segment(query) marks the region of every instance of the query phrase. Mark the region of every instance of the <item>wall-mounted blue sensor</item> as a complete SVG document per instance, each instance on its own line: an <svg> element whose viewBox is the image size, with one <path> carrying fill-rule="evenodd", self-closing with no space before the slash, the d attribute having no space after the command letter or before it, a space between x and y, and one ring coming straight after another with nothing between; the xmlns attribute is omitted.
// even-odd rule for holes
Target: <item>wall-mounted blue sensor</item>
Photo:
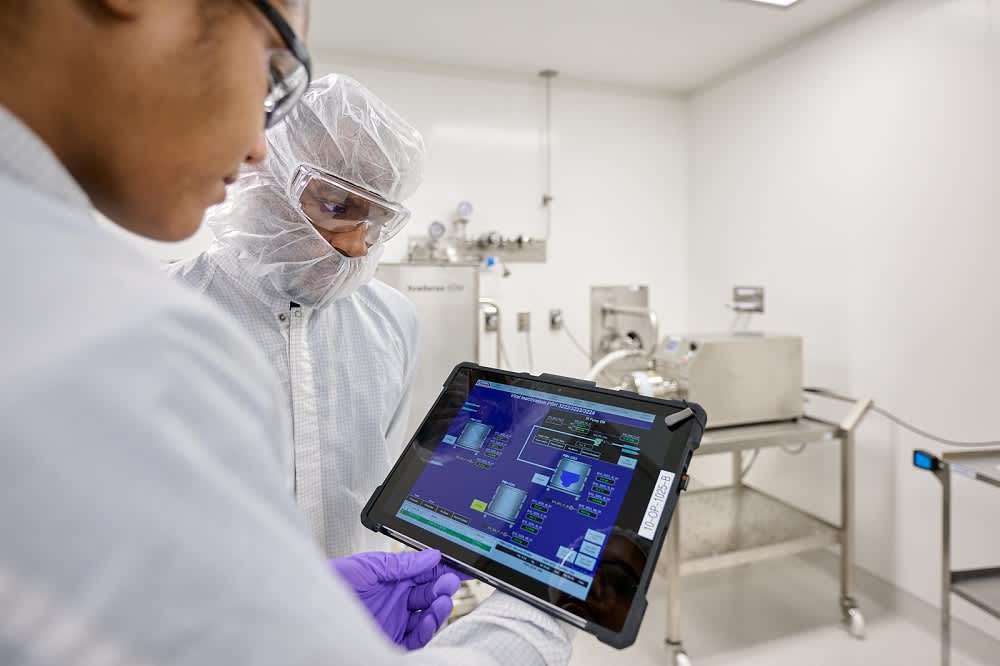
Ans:
<svg viewBox="0 0 1000 666"><path fill-rule="evenodd" d="M934 471L940 468L940 461L935 457L929 453L917 449L913 454L913 463L916 467L930 471Z"/></svg>

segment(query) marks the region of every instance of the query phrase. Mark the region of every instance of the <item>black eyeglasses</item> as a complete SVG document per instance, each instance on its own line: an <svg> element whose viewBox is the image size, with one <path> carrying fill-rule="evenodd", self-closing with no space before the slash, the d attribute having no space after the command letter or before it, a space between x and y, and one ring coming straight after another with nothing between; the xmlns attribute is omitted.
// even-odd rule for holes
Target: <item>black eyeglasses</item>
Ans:
<svg viewBox="0 0 1000 666"><path fill-rule="evenodd" d="M297 103L310 84L312 74L310 57L307 49L284 18L268 0L250 0L274 28L286 45L286 48L270 49L268 56L269 91L265 101L265 128L270 128L280 121Z"/></svg>

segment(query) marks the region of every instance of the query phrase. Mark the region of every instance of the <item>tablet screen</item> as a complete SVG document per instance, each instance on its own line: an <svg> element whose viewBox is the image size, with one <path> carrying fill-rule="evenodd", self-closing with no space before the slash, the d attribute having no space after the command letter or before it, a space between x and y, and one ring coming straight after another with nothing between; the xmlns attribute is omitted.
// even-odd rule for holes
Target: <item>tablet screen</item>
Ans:
<svg viewBox="0 0 1000 666"><path fill-rule="evenodd" d="M667 513L675 478L687 461L685 455L690 425L673 433L663 425L663 416L676 410L659 401L648 401L629 394L616 395L472 368L457 373L411 444L412 460L404 459L387 481L387 501L379 501L389 525L420 536L419 543L436 547L571 614L614 631L621 631L645 572L661 516Z"/></svg>
<svg viewBox="0 0 1000 666"><path fill-rule="evenodd" d="M462 545L470 545L492 559L583 601L593 584L595 569L611 533L636 466L643 437L649 434L655 414L479 379L396 517L429 529ZM472 467L469 474L457 474L451 467L457 463ZM628 572L637 584L642 562L637 569Z"/></svg>

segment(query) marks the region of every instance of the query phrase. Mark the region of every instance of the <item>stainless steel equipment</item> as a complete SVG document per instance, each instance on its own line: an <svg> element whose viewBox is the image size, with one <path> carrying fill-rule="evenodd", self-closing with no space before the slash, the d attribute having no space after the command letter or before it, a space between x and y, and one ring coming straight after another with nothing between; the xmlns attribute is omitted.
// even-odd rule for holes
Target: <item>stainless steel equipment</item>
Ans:
<svg viewBox="0 0 1000 666"><path fill-rule="evenodd" d="M420 325L419 355L410 410L408 434L412 434L439 394L443 383L451 369L461 361L479 361L479 265L450 264L446 265L380 264L376 276L405 295L415 304Z"/></svg>
<svg viewBox="0 0 1000 666"><path fill-rule="evenodd" d="M684 648L680 627L681 593L680 578L685 575L714 571L836 546L840 546L840 608L844 622L853 638L864 638L867 624L854 596L855 532L855 430L872 405L872 400L862 400L855 404L838 424L807 417L794 421L727 428L707 432L694 456L731 454L733 481L729 486L690 490L679 504L657 566L666 579L667 630L666 643L671 652L673 666L690 666L691 662ZM794 445L828 445L834 443L840 446L841 514L839 523L832 523L782 501L746 481L743 453Z"/></svg>
<svg viewBox="0 0 1000 666"><path fill-rule="evenodd" d="M545 238L535 238L523 235L505 236L497 231L482 233L477 237L470 237L467 232L472 206L469 202L460 202L450 228L440 221L431 222L425 236L410 236L408 248L408 261L412 263L478 263L491 258L504 262L545 262L547 244Z"/></svg>
<svg viewBox="0 0 1000 666"><path fill-rule="evenodd" d="M710 428L794 420L803 416L803 346L801 337L740 331L667 337L659 341L659 318L649 306L648 286L595 286L591 288L591 359L594 364L588 376L599 380L603 385L666 399L679 398L698 402L707 410ZM763 290L759 288L738 288L734 291L737 304L744 291L754 300L738 307L748 313L763 309Z"/></svg>
<svg viewBox="0 0 1000 666"><path fill-rule="evenodd" d="M680 633L680 577L839 545L841 558L841 611L853 637L863 637L866 624L853 596L854 536L854 429L871 405L871 400L858 402L839 425L803 417L803 343L799 336L739 332L666 337L650 354L634 347L602 348L606 355L594 365L589 376L616 377L617 388L663 398L681 398L700 403L708 413L709 427L695 456L725 453L732 455L733 484L724 487L690 491L679 505L657 569L667 577L667 642L674 666L690 666ZM746 483L743 452L794 445L803 446L838 441L841 448L842 513L839 524L831 523L776 499ZM624 314L640 321L648 309L638 305L603 304L593 311L594 332L614 332L619 340L624 320L607 327L610 314ZM639 369L622 367L622 361L643 364ZM645 322L655 330L657 320L654 315Z"/></svg>
<svg viewBox="0 0 1000 666"><path fill-rule="evenodd" d="M1000 488L1000 449L944 453L940 458L921 450L914 451L914 466L932 472L942 484L942 549L941 568L942 572L941 589L941 666L948 666L951 662L951 594L956 595L995 618L1000 620L1000 567L994 567L960 570L952 570L951 543L952 509L952 472L996 488Z"/></svg>
<svg viewBox="0 0 1000 666"><path fill-rule="evenodd" d="M655 374L653 381L675 386L677 397L700 403L707 411L710 428L798 419L803 415L803 339L798 336L739 332L735 333L671 336L666 337L653 357Z"/></svg>
<svg viewBox="0 0 1000 666"><path fill-rule="evenodd" d="M619 350L638 349L651 351L659 338L657 314L649 308L649 291L646 285L623 285L619 286L591 286L591 362L596 363L607 354ZM632 362L632 366L643 367L643 363Z"/></svg>
<svg viewBox="0 0 1000 666"><path fill-rule="evenodd" d="M426 263L483 261L490 257L509 263L544 263L546 260L547 240L520 235L515 237L502 236L497 232L491 232L474 239L453 238L449 237L437 238L430 236L413 236L409 238L408 258L411 263Z"/></svg>
<svg viewBox="0 0 1000 666"><path fill-rule="evenodd" d="M859 401L840 423L830 423L803 416L803 341L799 336L738 332L665 337L654 349L643 343L657 330L658 320L648 307L646 289L594 287L592 291L592 351L596 361L587 377L600 378L605 385L666 399L688 399L705 407L709 428L696 455L731 454L734 481L728 486L689 491L680 503L657 568L667 579L667 642L674 666L691 666L680 634L680 577L839 545L841 565L840 608L852 636L863 637L866 624L854 598L854 430L871 405L871 400ZM756 457L762 449L821 444L834 441L841 446L841 520L834 524L774 498L745 481L744 451ZM738 308L741 317L759 308L752 304ZM759 299L763 308L761 289L749 295Z"/></svg>

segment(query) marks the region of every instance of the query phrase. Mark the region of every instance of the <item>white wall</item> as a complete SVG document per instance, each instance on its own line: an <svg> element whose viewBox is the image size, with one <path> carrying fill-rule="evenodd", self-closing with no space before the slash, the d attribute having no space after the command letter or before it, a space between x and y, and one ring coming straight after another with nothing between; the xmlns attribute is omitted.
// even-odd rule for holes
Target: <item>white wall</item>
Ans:
<svg viewBox="0 0 1000 666"><path fill-rule="evenodd" d="M938 433L965 439L1000 437L1000 347L1000 261L1000 26L1000 0L900 0L887 2L694 97L691 104L692 132L689 317L694 329L728 327L731 318L720 308L735 283L765 284L770 312L758 323L762 328L804 334L807 348L807 382L876 397L879 403ZM933 446L870 416L859 441L859 564L933 603L939 600L940 487L930 475L912 469L909 458L912 448ZM779 453L762 456L753 478L832 517L837 517L836 451L818 449L795 459ZM958 482L955 567L1000 563L1000 516L996 491ZM959 607L962 617L1000 637L1000 625L974 609Z"/></svg>
<svg viewBox="0 0 1000 666"><path fill-rule="evenodd" d="M481 295L499 300L504 310L505 345L512 365L527 370L526 340L515 331L516 311L531 311L535 370L582 375L590 365L564 334L548 331L548 309L562 307L568 325L584 345L589 345L589 287L593 284L649 283L652 303L671 328L684 328L686 307L687 137L685 102L659 94L555 81L553 97L553 208L548 260L545 264L510 264L511 277L501 278L499 272L482 274ZM405 260L407 236L424 233L431 220L450 222L458 202L466 199L476 206L468 232L473 235L497 229L509 235L543 236L546 226L540 202L544 191L543 133L544 121L544 85L540 77L503 77L475 71L405 68L396 63L342 62L318 53L317 75L337 70L359 79L423 132L429 159L423 187L408 203L414 214L408 227L388 246L385 261ZM205 228L193 239L181 245L142 242L143 247L162 259L174 259L192 255L211 243L211 233ZM494 337L482 338L483 362L494 362Z"/></svg>

